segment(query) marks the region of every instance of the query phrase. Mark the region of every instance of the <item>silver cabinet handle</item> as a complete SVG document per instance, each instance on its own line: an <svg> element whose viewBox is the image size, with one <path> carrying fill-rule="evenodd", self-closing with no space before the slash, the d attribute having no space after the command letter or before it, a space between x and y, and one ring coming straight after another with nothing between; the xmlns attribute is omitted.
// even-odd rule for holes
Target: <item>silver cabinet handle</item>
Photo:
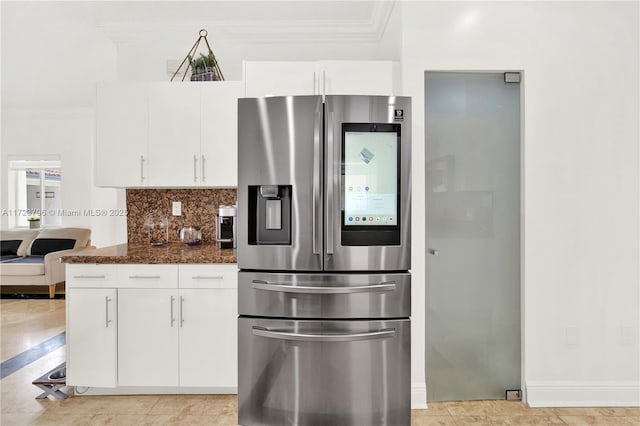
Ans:
<svg viewBox="0 0 640 426"><path fill-rule="evenodd" d="M259 290L279 292L314 294L345 294L362 293L375 292L392 291L396 291L396 283L392 282L360 286L341 286L333 287L286 285L287 284L271 284L265 281L259 280L253 280L252 283L254 289Z"/></svg>
<svg viewBox="0 0 640 426"><path fill-rule="evenodd" d="M334 113L329 111L326 131L328 140L327 161L327 172L328 176L326 177L327 187L327 205L326 220L327 224L326 229L326 244L327 242L326 253L329 255L333 255L334 251L334 240L333 233L334 223L333 219L334 209L334 189L335 183L334 168L334 138L333 129Z"/></svg>
<svg viewBox="0 0 640 426"><path fill-rule="evenodd" d="M313 167L312 209L312 251L313 255L321 255L321 247L320 242L322 236L317 233L321 233L322 227L319 218L322 213L317 210L322 207L320 183L321 182L320 169L320 127L322 120L321 114L318 110L315 115L314 130Z"/></svg>
<svg viewBox="0 0 640 426"><path fill-rule="evenodd" d="M78 276L73 276L73 278L80 279L103 279L107 276L103 275L76 275Z"/></svg>
<svg viewBox="0 0 640 426"><path fill-rule="evenodd" d="M206 179L205 172L205 156L203 155L201 155L201 170L202 182L204 183Z"/></svg>
<svg viewBox="0 0 640 426"><path fill-rule="evenodd" d="M194 182L197 183L197 157L195 154L193 159L194 163Z"/></svg>
<svg viewBox="0 0 640 426"><path fill-rule="evenodd" d="M170 314L171 318L170 319L170 324L172 328L173 326L175 321L174 314L174 305L175 297L173 296L171 296L170 305Z"/></svg>
<svg viewBox="0 0 640 426"><path fill-rule="evenodd" d="M438 256L439 254L439 250L435 249L430 249L428 250L429 254L430 254L434 256Z"/></svg>
<svg viewBox="0 0 640 426"><path fill-rule="evenodd" d="M372 332L360 333L334 334L293 333L292 332L274 331L269 330L263 327L252 326L252 334L257 336L276 339L298 341L325 342L344 342L370 340L387 338L395 336L396 330L392 328Z"/></svg>
<svg viewBox="0 0 640 426"><path fill-rule="evenodd" d="M143 183L145 178L144 173L144 164L145 160L143 155L141 155L140 158L140 179L141 183Z"/></svg>
<svg viewBox="0 0 640 426"><path fill-rule="evenodd" d="M148 276L132 275L134 276L129 276L129 279L159 279L162 277L160 276Z"/></svg>
<svg viewBox="0 0 640 426"><path fill-rule="evenodd" d="M314 95L318 94L316 92L316 73L314 70L313 75L313 90L312 94Z"/></svg>
<svg viewBox="0 0 640 426"><path fill-rule="evenodd" d="M323 77L323 91L322 95L325 96L326 96L326 72L324 69L322 73Z"/></svg>
<svg viewBox="0 0 640 426"><path fill-rule="evenodd" d="M183 308L184 298L182 295L180 298L180 327L183 327L184 320L183 317Z"/></svg>
<svg viewBox="0 0 640 426"><path fill-rule="evenodd" d="M192 276L192 279L199 280L220 280L224 278L224 277L220 275L218 276ZM220 241L219 239L218 241Z"/></svg>
<svg viewBox="0 0 640 426"><path fill-rule="evenodd" d="M113 321L109 319L109 302L113 300L108 297L109 296L105 296L105 318L106 316L105 327L107 328L109 327L109 323Z"/></svg>

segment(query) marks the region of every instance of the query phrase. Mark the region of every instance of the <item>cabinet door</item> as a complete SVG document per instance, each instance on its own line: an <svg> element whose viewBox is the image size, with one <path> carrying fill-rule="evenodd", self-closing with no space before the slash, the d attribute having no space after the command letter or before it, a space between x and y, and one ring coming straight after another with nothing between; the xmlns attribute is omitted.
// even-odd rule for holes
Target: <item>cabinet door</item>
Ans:
<svg viewBox="0 0 640 426"><path fill-rule="evenodd" d="M179 385L178 376L178 363L179 303L177 290L171 289L118 289L118 385L123 386L175 386Z"/></svg>
<svg viewBox="0 0 640 426"><path fill-rule="evenodd" d="M95 182L97 186L114 187L143 186L147 184L148 130L147 85L142 83L112 82L106 82L97 84L96 115L96 127Z"/></svg>
<svg viewBox="0 0 640 426"><path fill-rule="evenodd" d="M67 384L73 386L116 387L117 331L117 302L115 289L95 289L73 288L67 290L66 300L67 314Z"/></svg>
<svg viewBox="0 0 640 426"><path fill-rule="evenodd" d="M394 75L393 71L394 65L392 61L321 61L319 64L321 93L328 95L382 95L387 96L395 94L393 85L394 79Z"/></svg>
<svg viewBox="0 0 640 426"><path fill-rule="evenodd" d="M149 186L193 186L199 183L200 175L200 90L199 83L151 83L149 89Z"/></svg>
<svg viewBox="0 0 640 426"><path fill-rule="evenodd" d="M213 83L202 83L201 96L201 182L202 186L221 187L237 187L237 99L242 96L242 82L215 82Z"/></svg>
<svg viewBox="0 0 640 426"><path fill-rule="evenodd" d="M318 94L319 90L317 86L316 62L280 62L258 61L244 61L244 70L245 96L250 97L298 95L311 95Z"/></svg>
<svg viewBox="0 0 640 426"><path fill-rule="evenodd" d="M180 386L188 386L237 387L237 290L233 288L222 288L218 289L180 289L181 314L180 319Z"/></svg>

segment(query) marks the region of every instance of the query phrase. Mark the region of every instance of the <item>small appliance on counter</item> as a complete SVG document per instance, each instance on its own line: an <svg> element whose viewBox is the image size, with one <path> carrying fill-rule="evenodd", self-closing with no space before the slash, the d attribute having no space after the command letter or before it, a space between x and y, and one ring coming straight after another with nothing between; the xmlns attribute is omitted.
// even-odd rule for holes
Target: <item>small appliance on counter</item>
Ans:
<svg viewBox="0 0 640 426"><path fill-rule="evenodd" d="M236 206L230 206L220 205L218 213L216 231L216 239L218 247L223 248L236 248L236 232L237 224L236 217L237 211Z"/></svg>
<svg viewBox="0 0 640 426"><path fill-rule="evenodd" d="M185 226L180 229L179 234L180 241L188 245L196 245L201 243L202 237L202 232L200 227L196 226Z"/></svg>

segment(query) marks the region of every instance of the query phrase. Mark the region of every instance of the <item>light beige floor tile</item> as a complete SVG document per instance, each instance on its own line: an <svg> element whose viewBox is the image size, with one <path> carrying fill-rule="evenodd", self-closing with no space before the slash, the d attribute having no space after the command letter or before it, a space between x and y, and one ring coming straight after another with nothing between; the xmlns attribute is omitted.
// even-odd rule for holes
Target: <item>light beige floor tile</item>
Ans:
<svg viewBox="0 0 640 426"><path fill-rule="evenodd" d="M564 425L565 423L557 416L541 416L519 415L514 416L489 416L488 419L492 425Z"/></svg>
<svg viewBox="0 0 640 426"><path fill-rule="evenodd" d="M88 423L93 426L111 425L116 426L135 426L145 424L148 418L148 416L144 414L96 414L88 418Z"/></svg>
<svg viewBox="0 0 640 426"><path fill-rule="evenodd" d="M443 425L443 426L456 424L454 418L448 415L413 415L412 411L411 425L414 426L437 425ZM421 411L426 411L424 410L418 410Z"/></svg>
<svg viewBox="0 0 640 426"><path fill-rule="evenodd" d="M428 402L426 410L414 410L420 412L421 414L428 415L445 416L450 415L448 408L451 403L447 402Z"/></svg>
<svg viewBox="0 0 640 426"><path fill-rule="evenodd" d="M465 401L463 402L451 402L447 407L450 414L454 416L484 416L505 414L494 404L494 401Z"/></svg>
<svg viewBox="0 0 640 426"><path fill-rule="evenodd" d="M639 424L634 417L618 417L596 416L569 416L561 415L560 417L566 424L571 425L632 425L636 426Z"/></svg>
<svg viewBox="0 0 640 426"><path fill-rule="evenodd" d="M488 416L454 416L455 424L458 425L470 425L489 426L492 424Z"/></svg>
<svg viewBox="0 0 640 426"><path fill-rule="evenodd" d="M81 414L89 417L95 414L148 414L158 400L158 396L148 395L144 396L138 395L129 395L127 396L74 396L65 400L51 401L50 410L60 414Z"/></svg>
<svg viewBox="0 0 640 426"><path fill-rule="evenodd" d="M640 407L596 407L595 409L599 416L640 416Z"/></svg>

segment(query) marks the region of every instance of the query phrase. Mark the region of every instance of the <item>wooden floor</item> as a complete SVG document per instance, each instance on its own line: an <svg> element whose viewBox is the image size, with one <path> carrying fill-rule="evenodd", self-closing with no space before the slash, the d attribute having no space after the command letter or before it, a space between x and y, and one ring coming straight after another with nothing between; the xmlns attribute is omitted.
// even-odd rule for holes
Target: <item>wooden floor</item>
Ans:
<svg viewBox="0 0 640 426"><path fill-rule="evenodd" d="M65 361L65 346L52 351L1 380L1 402L0 425L222 425L236 425L237 413L237 401L235 395L169 396L125 396L95 397L71 396L66 400L34 399L42 392L30 382L47 371ZM596 425L640 425L640 408L529 408L520 402L494 401L456 402L431 403L427 410L412 410L412 425L539 425L543 424ZM64 331L64 300L0 300L2 342L1 354L3 362Z"/></svg>

